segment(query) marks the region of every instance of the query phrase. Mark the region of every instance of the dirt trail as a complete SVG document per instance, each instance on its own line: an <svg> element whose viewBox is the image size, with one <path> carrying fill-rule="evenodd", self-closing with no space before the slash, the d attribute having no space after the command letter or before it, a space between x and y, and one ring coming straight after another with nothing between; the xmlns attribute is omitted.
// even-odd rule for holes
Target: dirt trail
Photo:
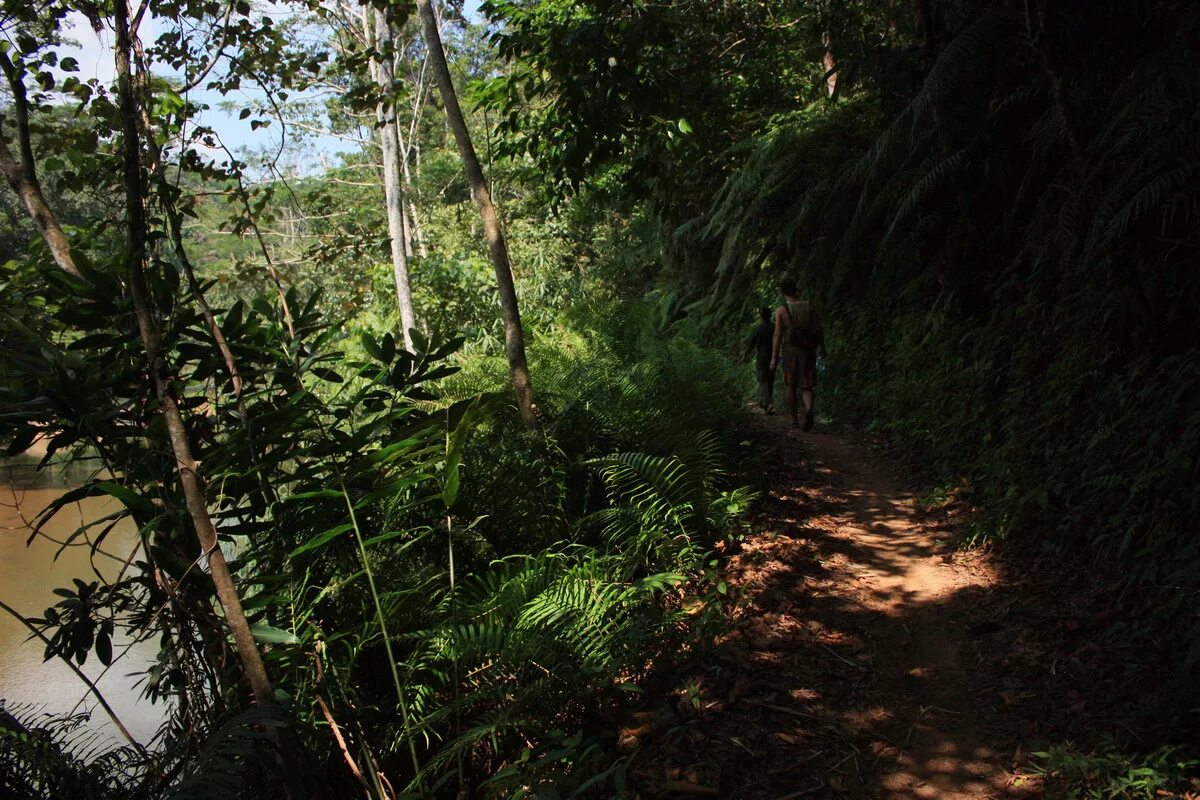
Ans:
<svg viewBox="0 0 1200 800"><path fill-rule="evenodd" d="M1013 771L1025 744L1019 716L1011 713L1026 695L979 679L990 657L985 639L1014 601L997 589L997 572L983 554L955 551L938 540L944 521L930 518L907 490L904 477L889 470L890 460L841 435L791 431L782 417L755 416L774 477L752 536L723 546L734 628L717 637L716 648L669 714L633 732L632 745L640 750L642 797L716 796L740 800L861 797L893 800L991 798L1036 795L1037 781Z"/></svg>
<svg viewBox="0 0 1200 800"><path fill-rule="evenodd" d="M875 796L891 798L985 798L1006 793L1013 781L1003 762L1014 754L1001 752L983 723L979 698L964 670L960 652L972 644L966 628L955 612L953 598L964 589L990 589L996 576L980 558L954 558L919 521L914 498L880 467L878 458L832 434L818 433L803 438L816 464L833 476L833 487L845 499L843 510L825 519L819 529L825 535L813 542L821 552L842 554L844 569L856 575L855 583L835 583L830 589L845 607L874 613L864 626L874 645L870 664L879 701L861 732L881 734L871 746L879 758L871 775L857 775L863 788Z"/></svg>

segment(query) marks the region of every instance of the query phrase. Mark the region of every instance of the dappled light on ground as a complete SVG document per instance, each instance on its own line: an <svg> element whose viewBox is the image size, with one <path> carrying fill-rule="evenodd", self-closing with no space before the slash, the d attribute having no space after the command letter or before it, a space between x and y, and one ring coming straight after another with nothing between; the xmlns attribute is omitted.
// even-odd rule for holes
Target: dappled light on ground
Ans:
<svg viewBox="0 0 1200 800"><path fill-rule="evenodd" d="M775 477L755 535L726 551L733 627L717 637L713 662L680 691L676 706L647 715L627 746L644 749L637 770L643 797L710 796L737 798L865 797L910 800L1035 796L1041 787L1027 769L1030 734L1013 712L1035 694L1017 682L1000 688L982 676L992 655L988 636L1012 606L1003 573L982 554L951 550L905 487L904 476L889 473L869 451L830 433L796 434L768 417L759 421L774 450L764 463L774 464Z"/></svg>

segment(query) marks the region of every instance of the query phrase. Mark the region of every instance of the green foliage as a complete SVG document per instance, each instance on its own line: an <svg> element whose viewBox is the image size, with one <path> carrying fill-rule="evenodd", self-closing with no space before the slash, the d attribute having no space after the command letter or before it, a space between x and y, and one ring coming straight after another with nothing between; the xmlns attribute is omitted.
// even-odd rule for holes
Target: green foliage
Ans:
<svg viewBox="0 0 1200 800"><path fill-rule="evenodd" d="M1081 752L1068 744L1057 746L1045 752L1035 753L1037 772L1046 778L1047 797L1068 800L1151 800L1161 797L1181 797L1195 789L1200 767L1200 760L1189 759L1176 747L1163 747L1145 755L1131 755L1110 747L1091 752Z"/></svg>
<svg viewBox="0 0 1200 800"><path fill-rule="evenodd" d="M986 510L980 530L1121 565L1128 604L1159 607L1199 660L1195 479L1200 442L1195 275L1200 13L1183 3L1106 0L1088 7L930 0L927 19L857 0L783 6L753 2L622 4L599 0L484 3L492 28L446 17L453 69L479 101L468 120L509 235L543 433L529 437L511 406L492 271L465 181L399 8L393 97L408 109L408 213L421 223L410 266L419 328L410 353L396 335L394 290L372 128L379 87L368 77L356 12L298 3L293 17L156 0L148 10L163 26L147 58L191 78L213 52L227 56L202 82L222 95L255 85L261 99L236 111L256 130L286 122L328 127L360 144L325 171L223 147L181 88L150 79L143 100L165 162L148 195L151 310L164 329L158 362L146 365L126 284L117 109L107 86L79 79L53 48L69 5L10 6L12 56L32 100L34 152L48 196L65 222L83 277L56 273L12 197L0 236L0 440L14 454L45 438L50 456L94 463L96 475L39 514L36 528L81 498L108 495L120 508L70 537L96 549L122 520L137 528L144 550L117 582L69 586L36 623L50 639L47 656L110 663L116 631L162 642L145 693L171 706L155 766L121 750L106 755L135 796L264 796L300 778L332 797L363 792L346 759L369 781L366 794L407 796L574 797L623 789L628 764L610 751L618 719L647 685L695 648L704 619L681 611L725 591L706 570L709 546L736 526L754 497L729 477L744 422L738 371L713 342L793 272L824 311L831 350L819 402L839 419L883 430L905 444L945 486L969 478ZM171 457L150 368L171 377L212 511L281 705L252 709ZM73 748L71 720L49 725L3 716L0 773L12 786L107 798L117 789ZM1047 771L1102 798L1177 788L1184 763L1162 750L1139 762L1051 751ZM200 299L206 298L229 353L218 347ZM320 86L338 100L292 97Z"/></svg>
<svg viewBox="0 0 1200 800"><path fill-rule="evenodd" d="M173 785L166 797L170 800L180 800L210 798L255 797L282 785L287 787L290 795L303 792L304 766L298 763L286 763L287 750L280 747L287 735L288 717L280 708L267 708L250 708L230 718L208 738L198 755L178 782Z"/></svg>
<svg viewBox="0 0 1200 800"><path fill-rule="evenodd" d="M51 718L28 709L0 705L0 795L25 800L55 800L66 797L94 800L123 796L135 800L150 796L150 778L138 773L150 766L145 752L129 747L112 747L105 744L104 738L84 727L86 715Z"/></svg>
<svg viewBox="0 0 1200 800"><path fill-rule="evenodd" d="M896 51L878 34L906 15L888 16L877 3L795 4L778 7L756 2L622 3L609 0L550 0L533 4L493 0L480 8L497 25L492 41L509 68L480 87L481 102L501 113L502 152L531 157L543 172L549 193L559 196L577 190L581 182L619 163L625 192L652 196L670 219L683 219L701 211L714 186L712 177L726 169L728 143L748 137L771 116L800 108L823 94L822 35L837 41L842 84L877 87L905 71Z"/></svg>
<svg viewBox="0 0 1200 800"><path fill-rule="evenodd" d="M429 737L444 742L425 764L431 782L459 771L490 796L551 796L623 779L621 768L603 757L614 733L611 720L649 669L667 671L694 639L694 619L679 611L684 591L702 578L704 553L748 508L750 492L729 485L723 469L736 428L725 424L722 437L696 431L699 424L737 418L740 405L729 368L681 334L655 328L651 306L606 308L583 335L562 329L531 347L531 366L538 377L545 438L530 440L510 406L481 418L462 450L462 487L454 507L457 522L449 532L457 571L468 576L449 592L434 591L427 626L401 634L413 648L403 667L416 688L418 725ZM441 382L439 404L452 404L503 384L503 367L495 356L467 356L462 371ZM611 323L626 335L611 339L605 333ZM644 326L644 337L629 337L634 325Z"/></svg>
<svg viewBox="0 0 1200 800"><path fill-rule="evenodd" d="M178 310L164 346L186 391L180 401L193 412L189 432L225 538L238 544L237 570L251 621L277 688L304 710L316 694L326 695L336 717L354 719L351 737L367 760L412 746L415 769L393 768L391 781L409 785L477 785L500 797L534 780L553 785L617 777L600 755L611 738L610 716L648 669L667 670L692 640L692 618L679 612L683 586L702 579L702 554L748 504L749 494L728 485L722 468L739 402L730 370L678 330L662 329L652 306L607 309L589 336L562 331L533 348L535 366L545 379L546 438L530 439L507 404L498 357L481 354L463 357L464 370L446 363L461 341L432 342L416 332L414 353L402 350L393 334L362 333L347 356L334 349L342 332L324 324L317 298L284 297L296 338L287 331L282 306L261 298L216 312L239 364L243 410L202 321L188 310L183 287L163 279L159 301ZM226 796L256 796L296 773L277 764L299 752L326 759L338 783L346 780L341 760L307 711L290 721L261 719L235 699L243 676L211 655L224 639L211 580L197 565L190 525L170 461L142 445L146 432L158 432L152 405L124 400L149 394L138 351L115 331L113 305L128 302L104 269L94 268L84 280L43 284L45 335L10 317L6 330L6 435L16 449L29 445L31 429L48 436L51 452L98 453L113 472L57 499L40 520L87 495L106 494L122 509L79 530L95 547L120 519L132 518L148 542L144 569L103 587L81 582L38 622L51 639L50 656L111 658L105 642L117 625L139 636L161 635L165 654L147 686L150 696L171 698L180 710L164 740L165 758L179 767L181 778L155 790L187 793L195 782ZM548 732L569 721L585 732L565 773ZM699 423L722 429L725 439L697 432ZM393 671L395 693L380 679ZM451 582L455 550L460 581ZM457 515L443 526L447 506Z"/></svg>
<svg viewBox="0 0 1200 800"><path fill-rule="evenodd" d="M1200 286L1188 255L1200 242L1192 209L1200 162L1186 145L1200 124L1193 98L1200 96L1190 45L1200 21L1195 9L1154 3L1136 20L1126 3L1112 0L1083 15L1058 9L1045 18L1002 9L958 16L919 91L894 117L879 119L876 106L859 100L782 119L753 145L743 168L725 184L711 222L680 232L693 247L721 245L717 294L727 285L732 303L753 291L759 268L794 272L827 313L831 356L820 396L837 419L882 430L909 448L937 481L971 480L987 516L980 526L993 537L1017 537L1040 548L1075 551L1108 564L1122 579L1127 607L1148 609L1188 644L1182 667L1200 665L1200 631L1194 615L1200 559L1191 530L1199 508L1192 490L1200 445L1200 408L1193 392L1200 341L1186 311L1200 301Z"/></svg>

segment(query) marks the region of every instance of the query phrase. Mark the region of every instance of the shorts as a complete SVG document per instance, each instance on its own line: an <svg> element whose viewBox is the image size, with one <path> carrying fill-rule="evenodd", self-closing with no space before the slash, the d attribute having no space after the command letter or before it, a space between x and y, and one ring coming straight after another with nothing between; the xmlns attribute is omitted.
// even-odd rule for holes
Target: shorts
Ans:
<svg viewBox="0 0 1200 800"><path fill-rule="evenodd" d="M775 370L771 368L769 359L759 359L756 364L756 369L757 381L760 383L774 383Z"/></svg>
<svg viewBox="0 0 1200 800"><path fill-rule="evenodd" d="M793 350L786 350L781 356L781 365L783 369L785 384L803 390L811 390L815 388L816 382L816 350L811 350L797 349Z"/></svg>

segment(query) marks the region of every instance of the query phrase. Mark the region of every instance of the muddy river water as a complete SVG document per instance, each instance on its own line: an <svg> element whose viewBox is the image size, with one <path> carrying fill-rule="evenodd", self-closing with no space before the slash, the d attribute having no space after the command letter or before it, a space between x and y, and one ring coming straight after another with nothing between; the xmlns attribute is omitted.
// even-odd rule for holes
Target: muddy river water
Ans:
<svg viewBox="0 0 1200 800"><path fill-rule="evenodd" d="M102 543L103 553L93 554L80 537L80 545L61 548L57 542L65 541L85 522L116 510L115 500L93 497L64 508L29 545L30 522L47 504L88 477L81 469L35 471L36 455L0 460L0 600L25 616L41 617L44 609L61 599L52 593L55 587L72 586L72 579L97 580L97 572L111 580L138 546L136 531L127 520L113 530ZM79 677L56 658L44 661L44 643L30 637L29 629L0 608L0 699L20 716L91 712L87 726L99 740L123 743L109 719ZM129 731L146 744L165 716L165 709L140 697L144 671L157 657L157 644L153 641L128 645L119 632L114 639L114 661L107 670L91 653L80 670L94 681Z"/></svg>

